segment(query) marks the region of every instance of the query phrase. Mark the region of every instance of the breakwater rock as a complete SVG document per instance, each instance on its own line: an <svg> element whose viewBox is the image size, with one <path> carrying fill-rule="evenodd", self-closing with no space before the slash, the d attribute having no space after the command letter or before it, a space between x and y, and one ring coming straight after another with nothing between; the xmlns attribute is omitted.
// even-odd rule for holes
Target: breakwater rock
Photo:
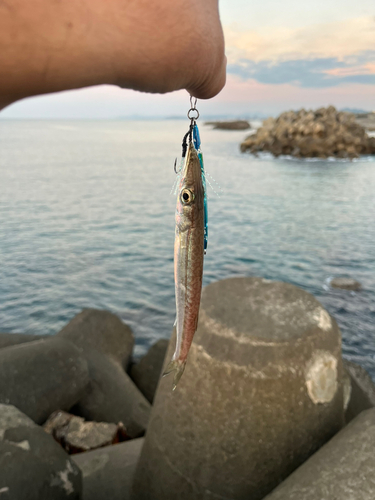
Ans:
<svg viewBox="0 0 375 500"><path fill-rule="evenodd" d="M356 122L355 114L344 112L339 112L331 106L313 111L300 110L284 112L277 118L269 118L263 122L263 126L257 130L255 134L248 136L241 145L241 151L256 154L263 151L270 152L275 156L290 155L299 158L315 157L324 159L329 157L354 159L362 155L375 154L375 137L369 137L364 127Z"/></svg>
<svg viewBox="0 0 375 500"><path fill-rule="evenodd" d="M176 390L172 393L172 378L163 378L159 383L141 456L134 482L134 500L166 500L180 498L203 500L214 498L260 500L340 429L344 422L341 347L340 333L336 323L312 295L292 285L255 278L236 278L213 283L203 290L198 329L190 351L185 372ZM166 359L170 359L175 344L172 339Z"/></svg>
<svg viewBox="0 0 375 500"><path fill-rule="evenodd" d="M260 500L285 478L286 489L290 484L300 493L295 497L301 500L320 497L316 492L322 476L332 478L331 491L339 480L338 490L348 489L353 500L374 500L372 485L375 468L373 460L367 461L368 450L373 448L373 428L363 416L363 410L375 407L375 385L363 368L347 361L342 365L339 331L335 322L311 295L291 285L254 278L224 280L204 288L199 327L184 374L175 392L171 392L172 378L160 378L167 347L167 363L174 348L174 341L159 340L140 361L130 363L134 339L131 330L112 314L106 311L86 310L79 314L56 336L37 340L27 335L0 334L0 437L0 497L6 500L101 500L105 498L116 500L168 499L209 500L213 498ZM287 476L311 455L317 457L307 474ZM331 475L331 460L321 447L334 433L338 438L330 452L336 470ZM350 451L353 442L354 459L345 458L345 474L340 476L336 458ZM342 434L344 410L346 422L360 422L347 434ZM367 467L357 474L356 459ZM146 437L131 439L142 434L147 427ZM131 497L134 476L136 493Z"/></svg>

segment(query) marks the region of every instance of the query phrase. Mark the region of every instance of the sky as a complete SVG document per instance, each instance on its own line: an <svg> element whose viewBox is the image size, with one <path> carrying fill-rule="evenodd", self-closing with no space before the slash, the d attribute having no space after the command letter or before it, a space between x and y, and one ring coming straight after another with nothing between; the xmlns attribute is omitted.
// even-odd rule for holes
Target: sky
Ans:
<svg viewBox="0 0 375 500"><path fill-rule="evenodd" d="M228 61L227 82L225 89L214 99L207 101L199 101L200 116L217 116L250 117L258 114L274 115L287 109L314 108L332 104L339 108L375 110L375 0L264 0L220 0L220 11L225 36ZM184 117L189 103L187 93L183 91L161 96L140 93L107 85L25 99L6 108L0 114L0 118L44 118L85 119L169 117Z"/></svg>

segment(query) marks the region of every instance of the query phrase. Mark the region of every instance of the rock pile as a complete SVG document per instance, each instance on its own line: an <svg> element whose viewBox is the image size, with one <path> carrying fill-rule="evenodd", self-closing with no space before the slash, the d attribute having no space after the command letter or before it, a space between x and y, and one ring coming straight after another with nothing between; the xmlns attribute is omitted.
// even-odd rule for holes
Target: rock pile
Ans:
<svg viewBox="0 0 375 500"><path fill-rule="evenodd" d="M232 500L261 499L337 431L334 446L323 447L306 462L306 474L294 474L284 483L288 494L274 497L304 500L321 497L320 480L332 463L336 465L329 477L328 492L347 491L352 500L373 500L375 461L368 456L375 445L375 410L363 411L375 407L375 386L365 371L353 363L345 362L344 378L340 349L340 335L336 323L312 296L293 286L254 278L227 280L210 285L203 293L200 325L190 353L186 371L176 391L171 392L171 379L165 378L158 385L168 342L160 339L139 362L129 367L134 341L131 330L112 314L105 311L86 310L79 314L55 337L42 338L0 333L0 498L6 500L130 500L132 486L137 492L131 500L181 498L204 500L212 497ZM358 474L350 453L353 447L354 459L368 465ZM345 475L339 475L341 455L345 456ZM345 422L352 421L345 431L339 431L345 410ZM298 492L297 497L290 494L290 488ZM143 434L147 427L147 437L134 438ZM173 338L168 351L175 346Z"/></svg>
<svg viewBox="0 0 375 500"><path fill-rule="evenodd" d="M366 154L375 154L375 137L368 137L365 128L356 122L355 115L347 112L339 112L331 106L313 111L300 110L284 112L277 118L269 118L263 122L263 126L254 134L246 138L241 145L241 151L256 154L263 151L270 152L277 157L281 155L289 155L299 158L315 157L324 159L329 157L353 159Z"/></svg>

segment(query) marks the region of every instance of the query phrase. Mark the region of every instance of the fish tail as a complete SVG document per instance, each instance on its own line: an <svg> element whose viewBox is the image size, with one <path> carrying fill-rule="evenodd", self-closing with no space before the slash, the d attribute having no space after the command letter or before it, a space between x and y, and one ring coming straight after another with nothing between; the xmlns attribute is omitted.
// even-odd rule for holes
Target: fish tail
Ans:
<svg viewBox="0 0 375 500"><path fill-rule="evenodd" d="M180 359L174 360L172 358L172 360L167 366L163 374L163 377L173 372L175 372L173 384L173 390L175 390L180 379L184 371L186 363L186 361L178 360Z"/></svg>

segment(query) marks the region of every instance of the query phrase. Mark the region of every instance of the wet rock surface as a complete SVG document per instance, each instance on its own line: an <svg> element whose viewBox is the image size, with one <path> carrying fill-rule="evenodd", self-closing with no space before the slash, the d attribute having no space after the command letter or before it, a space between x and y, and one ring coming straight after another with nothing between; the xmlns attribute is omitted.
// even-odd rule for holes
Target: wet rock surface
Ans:
<svg viewBox="0 0 375 500"><path fill-rule="evenodd" d="M205 122L205 125L209 125L213 126L213 129L230 130L246 130L251 128L251 126L249 122L245 120L234 120L232 121L217 121Z"/></svg>
<svg viewBox="0 0 375 500"><path fill-rule="evenodd" d="M122 424L118 425L110 423L98 422L86 422L83 418L61 411L57 411L52 414L43 426L45 431L53 436L56 441L70 454L85 452L117 443L126 439L126 433Z"/></svg>
<svg viewBox="0 0 375 500"><path fill-rule="evenodd" d="M330 286L334 288L338 288L342 289L349 290L357 291L361 289L361 284L357 281L351 278L338 277L338 278L331 279Z"/></svg>
<svg viewBox="0 0 375 500"><path fill-rule="evenodd" d="M169 342L167 339L161 339L152 346L144 357L136 364L132 366L130 374L132 379L148 401L152 404L160 376L162 371L164 360Z"/></svg>
<svg viewBox="0 0 375 500"><path fill-rule="evenodd" d="M325 108L321 108L315 111L308 111L304 110L283 112L278 118L269 118L263 122L263 126L257 130L255 134L248 136L241 145L241 151L256 154L263 151L270 152L275 156L290 155L299 158L315 157L324 159L329 157L357 159L360 155L370 155L375 154L375 137L369 137L364 127L357 123L355 116L351 113L337 111L334 107Z"/></svg>
<svg viewBox="0 0 375 500"><path fill-rule="evenodd" d="M56 336L72 341L83 353L91 351L96 351L109 356L119 362L122 366L126 367L129 362L134 344L134 337L130 328L121 321L119 317L107 311L92 309L85 309L71 320Z"/></svg>
<svg viewBox="0 0 375 500"><path fill-rule="evenodd" d="M37 423L43 423L51 413L59 409L68 410L79 401L88 385L89 381L89 376L87 363L75 345L68 341L53 337L0 349L0 403L11 404L15 406Z"/></svg>
<svg viewBox="0 0 375 500"><path fill-rule="evenodd" d="M263 500L302 500L333 499L369 500L375 499L375 483L374 479L375 463L375 408L363 412L352 421L346 428L341 431L299 468L268 496Z"/></svg>
<svg viewBox="0 0 375 500"><path fill-rule="evenodd" d="M131 487L133 480L136 465L138 461L143 444L145 438L139 438L112 446L81 454L72 456L72 458L81 470L83 477L83 495L82 500L130 500Z"/></svg>
<svg viewBox="0 0 375 500"><path fill-rule="evenodd" d="M116 423L121 422L125 425L126 433L132 438L142 436L147 428L151 406L130 378L124 371L121 365L110 358L99 353L93 352L85 355L88 362L90 382L83 396L78 403L72 410L72 412L88 420L99 422L103 422Z"/></svg>
<svg viewBox="0 0 375 500"><path fill-rule="evenodd" d="M214 498L260 500L336 433L343 425L343 406L341 340L338 326L316 299L306 292L291 285L254 278L236 278L213 283L203 290L198 329L190 351L185 371L176 390L172 392L173 377L160 379L146 437L134 482L134 499L166 500L180 498L200 500ZM175 347L172 339L167 355L168 361Z"/></svg>
<svg viewBox="0 0 375 500"><path fill-rule="evenodd" d="M29 418L13 406L0 404L0 497L9 500L80 500L82 493L82 475L79 468L53 438L47 434Z"/></svg>

